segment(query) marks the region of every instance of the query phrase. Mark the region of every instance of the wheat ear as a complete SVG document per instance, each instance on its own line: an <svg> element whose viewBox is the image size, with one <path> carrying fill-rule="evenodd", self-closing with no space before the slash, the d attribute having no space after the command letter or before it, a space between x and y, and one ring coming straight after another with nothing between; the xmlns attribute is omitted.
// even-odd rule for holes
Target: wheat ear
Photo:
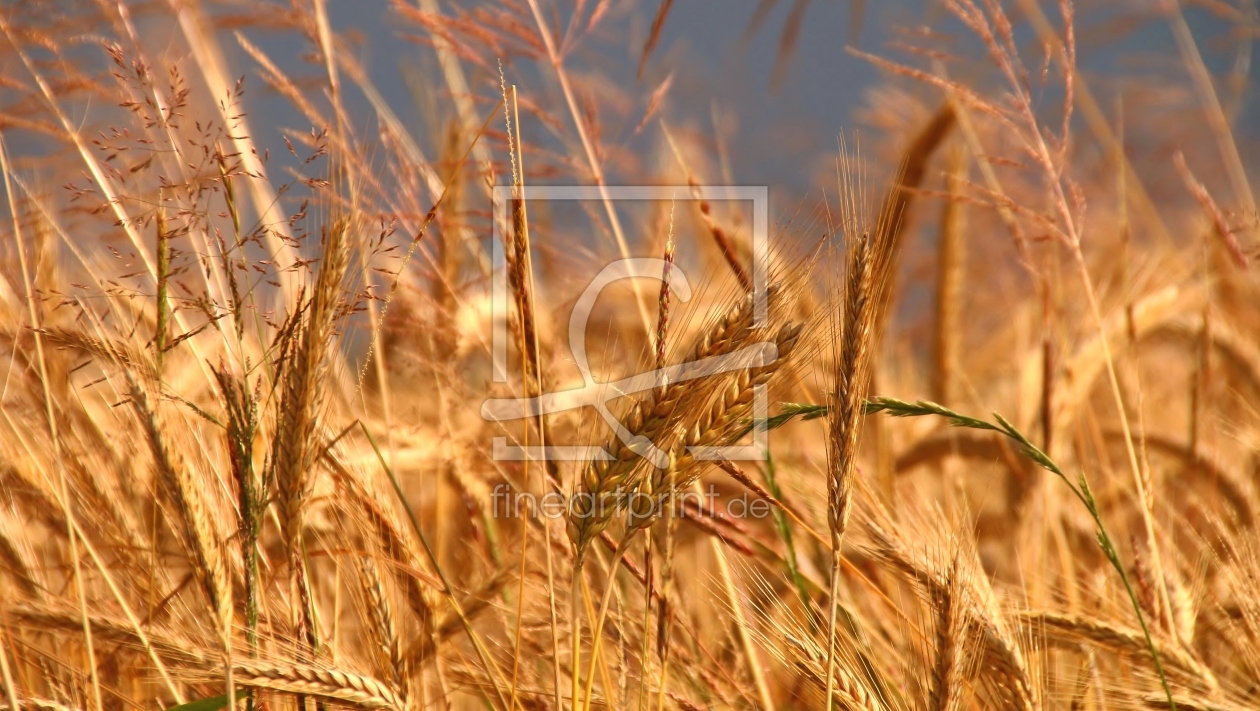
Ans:
<svg viewBox="0 0 1260 711"><path fill-rule="evenodd" d="M436 583L426 583L421 576L401 572L408 570L419 571L424 574L431 574L431 568L397 519L392 508L383 502L352 473L334 450L325 450L324 459L330 467L339 490L355 502L363 518L362 524L384 552L388 558L400 564L399 578L403 583L406 594L406 601L422 627L426 629L433 621L434 611L440 603Z"/></svg>
<svg viewBox="0 0 1260 711"><path fill-rule="evenodd" d="M237 500L240 519L238 529L243 571L247 645L252 656L256 651L259 615L258 584L259 579L257 543L261 530L261 516L265 503L254 469L252 447L258 428L257 393L250 394L247 381L237 379L222 369L213 369L214 374L219 386L227 416L226 440L233 477L237 486Z"/></svg>
<svg viewBox="0 0 1260 711"><path fill-rule="evenodd" d="M959 594L953 594L954 603L961 606L958 614L964 615L968 625L974 629L982 644L984 666L992 672L988 679L1015 709L1036 709L1036 698L1031 676L1022 651L1004 623L986 579L981 578ZM948 580L934 567L916 559L896 536L872 521L867 521L867 528L874 542L873 554L910 580L922 585L930 597L937 598L951 594Z"/></svg>
<svg viewBox="0 0 1260 711"><path fill-rule="evenodd" d="M833 391L827 438L828 474L828 520L831 537L831 600L828 618L828 705L831 698L831 671L833 664L843 537L851 514L853 481L860 442L864 397L870 380L872 354L880 323L880 313L893 259L893 252L905 203L896 197L886 202L873 225L866 223L860 176L841 178L842 231L850 241L846 251L845 270L839 301L843 311L833 320L837 347L832 375Z"/></svg>
<svg viewBox="0 0 1260 711"><path fill-rule="evenodd" d="M1074 647L1082 641L1087 641L1096 645L1149 660L1149 648L1145 637L1141 631L1091 618L1048 611L1024 611L1016 614L1016 619L1034 633L1045 636L1049 642ZM1214 692L1219 689L1219 684L1211 670L1186 652L1176 646L1156 642L1160 657L1169 670L1175 671L1188 678L1201 682L1207 690Z"/></svg>
<svg viewBox="0 0 1260 711"><path fill-rule="evenodd" d="M804 330L804 324L784 324L772 339L778 355L775 360L764 366L735 371L719 383L718 391L712 402L689 421L679 424L686 429L672 448L670 466L664 469L657 469L644 476L631 503L626 535L627 539L639 530L651 524L660 517L663 503L667 498L691 486L699 476L708 460L706 450L711 447L727 445L746 429L745 423L749 416L757 388L767 386L776 376L788 370L793 362Z"/></svg>
<svg viewBox="0 0 1260 711"><path fill-rule="evenodd" d="M189 640L171 635L159 628L149 627L142 636L137 632L137 628L128 621L94 613L86 619L93 636L115 643L137 648L148 648L156 657L191 666L204 666L211 663L207 655ZM16 604L6 602L5 615L11 625L46 632L62 632L68 634L82 634L84 621L78 609L57 605L24 602Z"/></svg>
<svg viewBox="0 0 1260 711"><path fill-rule="evenodd" d="M314 608L302 545L305 512L312 485L311 472L317 452L315 441L327 362L326 352L332 337L341 299L342 283L348 263L348 241L351 223L348 217L336 218L325 232L322 260L315 286L303 317L298 323L297 343L294 352L284 365L283 389L273 456L273 474L278 489L281 526L295 600L300 604L294 619L300 635L312 649L317 643L314 622Z"/></svg>
<svg viewBox="0 0 1260 711"><path fill-rule="evenodd" d="M251 662L235 662L233 667L236 683L245 686L294 694L303 696L307 695L354 704L368 709L392 709L396 711L403 711L406 707L405 700L386 684L373 678L337 669L327 669L297 664L270 665Z"/></svg>
<svg viewBox="0 0 1260 711"><path fill-rule="evenodd" d="M930 596L936 616L935 658L930 679L931 685L927 708L931 711L951 711L959 702L957 696L962 668L960 657L964 649L967 619L963 612L957 583L959 571L956 559L945 572L944 585L930 592Z"/></svg>
<svg viewBox="0 0 1260 711"><path fill-rule="evenodd" d="M866 686L859 677L842 668L836 668L829 671L824 668L826 661L824 654L810 644L791 635L785 635L787 653L796 669L814 686L828 694L826 704L847 711L880 711L884 708L877 698Z"/></svg>
<svg viewBox="0 0 1260 711"><path fill-rule="evenodd" d="M6 571L19 589L29 597L38 598L41 593L41 587L34 575L32 566L27 560L26 552L22 548L10 534L8 521L7 517L0 517L0 568Z"/></svg>
<svg viewBox="0 0 1260 711"><path fill-rule="evenodd" d="M615 437L606 442L605 448L611 455L611 459L594 461L584 469L577 485L577 493L568 520L568 536L575 546L579 562L583 557L591 540L607 526L618 507L616 500L619 492L630 491L637 482L637 470L644 460L631 447ZM687 398L699 388L695 381L679 381L654 388L632 405L623 422L627 430L650 442L657 441L676 411L686 411ZM749 294L736 303L701 336L694 347L690 361L695 362L731 352L742 342L752 318L753 295Z"/></svg>
<svg viewBox="0 0 1260 711"><path fill-rule="evenodd" d="M161 489L178 514L182 538L193 562L193 574L201 583L217 622L217 637L226 650L233 613L232 588L227 557L219 538L211 523L213 517L205 503L200 484L187 465L179 451L170 447L166 439L169 429L164 424L160 415L151 405L147 391L140 383L126 370L132 402L141 422L157 468Z"/></svg>
<svg viewBox="0 0 1260 711"><path fill-rule="evenodd" d="M401 699L405 702L407 698L407 688L408 670L395 622L392 605L374 559L369 556L363 556L358 559L360 582L366 598L367 617L370 623L368 630L382 658L386 661L392 687Z"/></svg>

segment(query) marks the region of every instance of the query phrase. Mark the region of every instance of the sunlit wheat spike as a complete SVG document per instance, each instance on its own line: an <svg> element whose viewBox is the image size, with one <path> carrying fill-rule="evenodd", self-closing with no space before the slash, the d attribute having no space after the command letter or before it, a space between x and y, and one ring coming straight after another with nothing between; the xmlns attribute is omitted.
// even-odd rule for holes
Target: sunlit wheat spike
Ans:
<svg viewBox="0 0 1260 711"><path fill-rule="evenodd" d="M1083 616L1044 611L1029 610L1017 613L1016 621L1036 634L1043 635L1052 644L1070 646L1085 641L1095 645L1131 655L1138 662L1148 662L1150 658L1146 640L1141 632L1110 622ZM1187 651L1176 645L1160 642L1159 647L1161 657L1169 669L1188 679L1198 682L1208 691L1217 691L1219 684L1211 670Z"/></svg>
<svg viewBox="0 0 1260 711"><path fill-rule="evenodd" d="M613 457L609 460L596 460L582 471L568 523L568 535L580 551L584 551L592 538L605 528L618 509L617 496L634 489L643 460L640 455L618 438L612 438L604 447ZM698 379L671 383L648 391L634 403L622 421L626 430L655 444L680 414L689 410L692 397L704 391L704 383ZM695 362L729 353L741 344L748 335L748 329L753 317L754 294L748 294L735 303L701 334L691 352L689 362Z"/></svg>
<svg viewBox="0 0 1260 711"><path fill-rule="evenodd" d="M403 711L407 708L404 700L386 684L378 680L343 670L322 668L293 664L266 665L249 662L238 662L233 665L234 678L239 685L293 694L318 696L329 700L345 702L369 709L391 709L395 711Z"/></svg>
<svg viewBox="0 0 1260 711"><path fill-rule="evenodd" d="M180 451L168 440L175 435L160 413L152 407L148 392L128 371L132 401L140 419L158 470L158 477L165 495L171 501L178 516L184 542L191 554L193 573L201 582L218 622L219 633L225 636L233 618L232 583L227 555L222 542L213 525L214 517L211 508L206 505L201 481L194 475Z"/></svg>
<svg viewBox="0 0 1260 711"><path fill-rule="evenodd" d="M750 414L757 388L767 386L778 373L789 369L805 328L805 324L784 324L773 338L778 355L775 361L763 367L738 370L721 382L712 403L692 418L679 423L685 428L682 436L673 448L673 486L670 485L670 469L654 469L644 476L640 491L655 502L648 510L636 513L634 528L641 528L651 523L660 515L661 502L673 492L679 492L689 487L699 475L706 461L695 456L704 448L729 445L742 430Z"/></svg>
<svg viewBox="0 0 1260 711"><path fill-rule="evenodd" d="M45 604L25 602L10 605L5 609L13 625L34 631L50 632L57 635L72 636L81 634L82 624L78 610L63 604ZM151 627L144 632L148 643L159 656L172 662L192 666L205 666L211 664L218 652L214 648L207 649L205 645L164 629ZM137 633L135 627L125 620L103 614L93 614L88 620L94 636L135 649L142 648L145 643Z"/></svg>
<svg viewBox="0 0 1260 711"><path fill-rule="evenodd" d="M278 491L280 517L294 594L299 600L297 625L310 646L315 646L314 606L301 540L311 491L316 452L321 444L316 439L324 396L332 342L337 320L342 316L343 282L349 262L350 244L357 226L355 219L343 216L335 219L325 229L319 271L309 299L299 319L291 355L283 364L283 376L278 427L273 446L273 475Z"/></svg>
<svg viewBox="0 0 1260 711"><path fill-rule="evenodd" d="M961 682L967 660L959 658L967 653L968 618L965 613L963 601L959 599L962 589L958 582L959 571L956 561L944 573L944 585L930 594L936 617L935 657L931 668L930 689L927 707L932 711L949 711L957 707L959 701Z"/></svg>
<svg viewBox="0 0 1260 711"><path fill-rule="evenodd" d="M826 661L826 650L817 648L813 643L789 633L785 633L783 649L796 670L812 685L817 693L826 694L828 682L825 669ZM845 668L837 668L832 671L831 700L837 708L852 711L881 711L886 708L858 675Z"/></svg>
<svg viewBox="0 0 1260 711"><path fill-rule="evenodd" d="M408 676L408 668L399 638L391 602L375 561L371 557L363 556L358 561L362 588L365 594L367 611L370 624L368 631L373 635L375 643L380 650L390 673L390 681L395 692L405 701Z"/></svg>

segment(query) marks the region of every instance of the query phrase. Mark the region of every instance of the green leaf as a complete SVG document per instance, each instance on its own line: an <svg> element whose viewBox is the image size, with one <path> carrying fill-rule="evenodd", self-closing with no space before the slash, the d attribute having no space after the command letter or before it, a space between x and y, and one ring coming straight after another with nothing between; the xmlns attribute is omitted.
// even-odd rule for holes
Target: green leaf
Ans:
<svg viewBox="0 0 1260 711"><path fill-rule="evenodd" d="M228 705L228 694L223 694L218 696L210 697L189 702L168 708L166 711L219 711ZM243 699L249 692L244 689L238 689L236 693L237 700Z"/></svg>
<svg viewBox="0 0 1260 711"><path fill-rule="evenodd" d="M797 418L804 420L811 420L820 418L828 414L829 406L820 405L784 402L779 405L781 414L762 419L755 420L751 419L745 421L745 426L731 441L737 441L752 432L754 428L760 431L767 431L776 429Z"/></svg>

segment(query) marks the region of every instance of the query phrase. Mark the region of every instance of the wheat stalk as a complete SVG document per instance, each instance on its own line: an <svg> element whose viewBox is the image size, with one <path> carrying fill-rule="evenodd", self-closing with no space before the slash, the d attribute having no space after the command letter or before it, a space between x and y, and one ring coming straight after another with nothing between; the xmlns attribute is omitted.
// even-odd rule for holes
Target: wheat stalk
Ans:
<svg viewBox="0 0 1260 711"><path fill-rule="evenodd" d="M940 222L937 264L936 309L933 337L932 399L937 402L951 402L953 381L958 367L959 336L962 332L960 320L960 302L965 279L966 215L962 201L962 184L965 179L961 149L956 148L947 154L949 158L949 170L946 179L949 192L944 201Z"/></svg>

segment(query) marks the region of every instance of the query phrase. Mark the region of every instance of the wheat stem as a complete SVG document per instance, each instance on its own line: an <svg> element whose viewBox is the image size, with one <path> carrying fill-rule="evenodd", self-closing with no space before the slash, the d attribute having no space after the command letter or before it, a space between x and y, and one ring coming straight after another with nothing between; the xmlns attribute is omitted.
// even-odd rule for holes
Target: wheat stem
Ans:
<svg viewBox="0 0 1260 711"><path fill-rule="evenodd" d="M583 561L577 559L574 564L570 594L570 612L572 629L571 634L571 711L580 711L581 677L581 641L582 631L580 602Z"/></svg>
<svg viewBox="0 0 1260 711"><path fill-rule="evenodd" d="M588 711L593 697L593 688L597 661L601 652L602 630L606 616L615 587L615 578L621 560L629 549L629 545L634 533L632 532L627 536L623 536L608 566L609 570L597 615L592 630L592 643L591 658L587 674L587 682L584 694L585 701L582 707L584 711Z"/></svg>

